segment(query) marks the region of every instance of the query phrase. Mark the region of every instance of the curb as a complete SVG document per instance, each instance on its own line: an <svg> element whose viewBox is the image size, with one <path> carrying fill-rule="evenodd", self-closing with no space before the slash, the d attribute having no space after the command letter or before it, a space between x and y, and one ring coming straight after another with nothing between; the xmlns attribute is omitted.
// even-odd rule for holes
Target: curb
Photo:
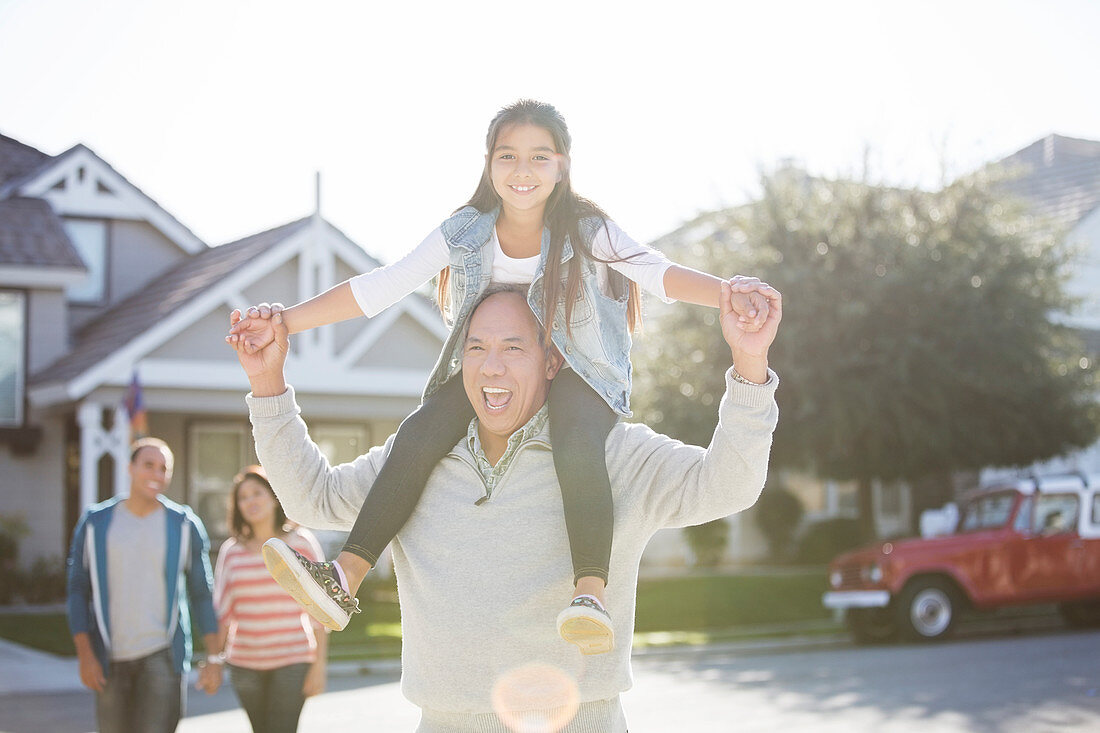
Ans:
<svg viewBox="0 0 1100 733"><path fill-rule="evenodd" d="M26 647L0 638L0 698L8 696L76 692L85 690L80 681L78 664L76 658L59 656ZM759 654L772 652L812 650L837 646L848 643L847 637L841 633L797 636L756 638L738 641L636 648L631 655L633 660L691 658L703 656L737 654ZM338 660L328 662L329 676L344 678L380 675L395 677L400 676L401 662L399 658L363 660Z"/></svg>

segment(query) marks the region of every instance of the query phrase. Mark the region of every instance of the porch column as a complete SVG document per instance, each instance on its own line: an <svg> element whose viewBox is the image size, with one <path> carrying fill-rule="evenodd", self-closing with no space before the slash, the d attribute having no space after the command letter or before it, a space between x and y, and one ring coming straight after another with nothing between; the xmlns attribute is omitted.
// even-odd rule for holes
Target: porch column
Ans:
<svg viewBox="0 0 1100 733"><path fill-rule="evenodd" d="M114 474L115 482L114 495L129 494L130 482L127 468L130 462L131 426L129 416L124 406L118 404L114 409L114 418L111 433L110 451L114 459Z"/></svg>
<svg viewBox="0 0 1100 733"><path fill-rule="evenodd" d="M103 455L110 454L114 463L115 486L113 491L117 495L128 491L128 475L125 469L128 464L129 424L124 408L114 407L114 424L109 431L103 425L104 404L92 402L83 402L77 408L77 420L80 431L80 506L87 506L98 501L98 464Z"/></svg>

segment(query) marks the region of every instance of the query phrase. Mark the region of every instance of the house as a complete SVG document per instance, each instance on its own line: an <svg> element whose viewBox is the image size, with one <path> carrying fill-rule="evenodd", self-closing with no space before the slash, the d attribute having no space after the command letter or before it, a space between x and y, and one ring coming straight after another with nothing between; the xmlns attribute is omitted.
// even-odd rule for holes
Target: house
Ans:
<svg viewBox="0 0 1100 733"><path fill-rule="evenodd" d="M226 536L226 499L233 474L255 459L243 396L249 385L225 340L229 310L264 301L294 303L381 263L317 214L212 248L85 145L78 145L58 155L49 155L9 137L0 138L0 517L21 520L29 531L20 544L20 563L65 555L74 524L84 506L126 489L130 421L123 405L132 379L138 378L150 433L168 441L177 456L170 497L195 507L215 540ZM414 293L375 318L344 322L294 336L287 374L311 423L311 433L333 461L350 460L391 433L416 406L447 331L430 299Z"/></svg>
<svg viewBox="0 0 1100 733"><path fill-rule="evenodd" d="M1006 190L1020 198L1078 253L1066 289L1069 294L1079 299L1080 305L1076 312L1060 317L1062 321L1078 330L1085 343L1085 350L1094 365L1100 360L1100 142L1051 134L1029 145L995 164L1007 178L1003 185ZM1094 473L1100 471L1100 440L1090 447L1025 468L992 468L982 471L981 482L987 483L1016 475L1075 472Z"/></svg>

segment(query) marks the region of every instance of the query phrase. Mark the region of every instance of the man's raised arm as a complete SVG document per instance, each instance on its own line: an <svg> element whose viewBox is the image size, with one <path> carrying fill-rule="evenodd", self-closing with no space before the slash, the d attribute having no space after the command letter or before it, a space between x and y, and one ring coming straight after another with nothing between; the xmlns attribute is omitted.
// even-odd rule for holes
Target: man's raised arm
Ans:
<svg viewBox="0 0 1100 733"><path fill-rule="evenodd" d="M635 521L654 530L664 527L689 526L724 517L747 508L757 500L766 478L772 435L779 417L774 397L778 379L768 368L768 354L782 316L781 294L756 278L738 277L722 284L720 307L721 328L735 364L726 371L726 390L719 407L719 421L708 448L686 445L640 424L619 423L608 438L608 468L614 481L629 488L631 501L623 505L624 521ZM762 327L752 334L743 330L732 307L732 293L756 291L768 299L770 313Z"/></svg>

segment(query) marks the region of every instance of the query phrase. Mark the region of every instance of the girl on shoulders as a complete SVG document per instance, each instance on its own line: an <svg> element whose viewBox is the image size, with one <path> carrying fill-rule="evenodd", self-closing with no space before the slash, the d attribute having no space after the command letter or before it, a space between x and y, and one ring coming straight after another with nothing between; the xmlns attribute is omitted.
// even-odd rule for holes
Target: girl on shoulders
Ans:
<svg viewBox="0 0 1100 733"><path fill-rule="evenodd" d="M350 279L312 299L281 311L290 334L361 315L374 316L438 274L437 301L452 330L426 388L422 406L401 424L383 470L375 481L344 547L330 571L316 566L276 540L263 548L270 569L279 582L328 628L341 629L358 609L354 596L365 575L414 510L432 469L465 434L474 415L459 376L464 327L471 309L491 282L527 284L528 302L548 337L567 363L555 378L548 399L551 442L561 491L574 572L574 586L557 621L560 635L589 655L611 650L615 643L604 596L613 537L613 505L604 452L607 434L620 417L629 416L631 332L640 321L640 288L667 302L677 300L718 308L722 279L671 262L660 252L630 239L596 204L576 194L571 187L571 137L562 115L552 105L523 99L502 109L489 124L484 165L473 197L399 262ZM267 305L232 314L229 341L253 353L275 338ZM734 281L734 304L742 328L755 332L767 318L770 287ZM511 396L500 391L483 395L490 407L504 405ZM508 588L476 589L487 596Z"/></svg>

